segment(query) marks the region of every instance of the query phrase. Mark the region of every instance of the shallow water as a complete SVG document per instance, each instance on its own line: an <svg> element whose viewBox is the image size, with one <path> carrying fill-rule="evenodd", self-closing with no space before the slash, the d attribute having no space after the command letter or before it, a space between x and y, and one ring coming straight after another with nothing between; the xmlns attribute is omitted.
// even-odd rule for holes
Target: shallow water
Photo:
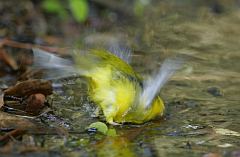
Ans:
<svg viewBox="0 0 240 157"><path fill-rule="evenodd" d="M47 150L51 156L57 156L63 155L68 156L147 156L189 156L196 157L205 155L211 153L215 153L215 156L230 156L235 157L240 156L240 109L239 105L240 81L240 10L236 3L232 1L218 1L222 8L219 12L215 10L210 2L192 2L184 1L180 3L173 1L170 3L163 1L153 3L148 7L144 18L132 26L126 27L123 32L123 37L128 36L127 41L136 50L133 55L132 64L135 69L144 76L154 71L161 65L161 61L170 56L178 55L184 57L186 61L182 69L175 74L165 87L161 90L160 94L165 102L167 108L164 117L141 125L136 125L110 126L109 127L116 130L117 136L113 137L104 135L97 133L88 133L84 131L87 126L95 121L99 121L99 118L92 118L95 109L93 104L89 103L86 94L86 87L82 84L82 80L78 79L73 81L65 81L64 89L64 93L52 95L53 103L51 104L55 114L63 117L65 122L70 125L71 130L67 139L57 136L36 136L36 142ZM116 36L113 32L109 32L107 37L106 34L97 34L93 37L88 36L88 39L99 37L100 39ZM53 125L58 125L56 121Z"/></svg>
<svg viewBox="0 0 240 157"><path fill-rule="evenodd" d="M132 64L137 71L143 74L149 73L158 67L163 59L177 54L186 58L186 62L184 66L171 80L162 90L160 94L166 104L167 109L164 117L142 125L109 126L116 130L118 136L114 137L108 137L98 134L71 134L61 152L68 156L180 156L195 156L212 155L210 153L221 156L239 156L240 146L240 114L239 100L240 87L240 61L240 33L239 29L240 23L240 9L232 9L220 14L214 13L205 6L197 8L192 8L182 11L176 3L172 5L161 3L161 5L152 6L138 28L134 28L135 35L141 32L135 42L136 48L144 52L140 54L134 53ZM63 100L72 106L59 111L59 115L64 115L70 122L75 130L82 130L93 121L98 121L98 118L89 118L93 110L87 102L82 113L78 107L80 100L76 96ZM45 145L57 150L64 146L57 144L61 138L58 140L46 140ZM68 84L66 86L69 96L75 92L71 90L78 90L81 88L75 84L71 88ZM132 27L124 33L132 32ZM88 114L87 116L85 110L89 110Z"/></svg>
<svg viewBox="0 0 240 157"><path fill-rule="evenodd" d="M197 7L194 5L173 3L157 2L157 5L150 6L145 17L137 27L130 27L124 33L128 34L135 45L135 49L142 51L139 55L137 50L133 56L132 64L137 71L145 75L158 67L163 59L177 54L186 58L185 64L181 70L177 72L171 80L162 90L160 94L164 100L167 108L164 117L142 125L109 126L116 129L118 137L107 137L103 135L95 134L70 134L70 137L62 150L64 155L73 156L180 156L195 156L212 155L208 153L221 156L239 156L240 150L240 114L239 99L240 87L240 33L239 29L240 23L240 11L238 7L234 8L223 3L224 9L222 13L217 13L210 9L209 5L204 5ZM87 102L83 112L77 112L80 100L75 97L64 99L71 107L59 111L59 115L65 115L72 123L73 128L81 130L94 121L100 120L95 118L89 118L93 110ZM45 146L54 147L57 149L64 145L55 145L60 141L46 140ZM66 85L67 90L69 95L80 89L75 85L72 86ZM81 114L87 110L89 111L88 115Z"/></svg>

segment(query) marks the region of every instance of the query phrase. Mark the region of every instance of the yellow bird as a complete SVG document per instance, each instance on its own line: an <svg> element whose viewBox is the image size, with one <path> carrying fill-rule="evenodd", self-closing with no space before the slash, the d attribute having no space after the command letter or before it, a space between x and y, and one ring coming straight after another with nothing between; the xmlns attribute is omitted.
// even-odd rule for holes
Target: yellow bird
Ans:
<svg viewBox="0 0 240 157"><path fill-rule="evenodd" d="M80 51L73 53L74 63L67 59L65 59L39 49L33 49L35 66L46 68L52 68L61 69L62 75L69 75L76 74L87 77L89 84L89 96L102 110L107 122L114 125L121 123L127 122L141 124L163 114L165 108L162 99L157 95L162 87L176 70L180 68L182 63L180 60L168 59L164 61L158 73L151 78L144 81L133 69L128 63L129 57L129 53L123 54L125 53L119 52L114 53L104 50L89 50L84 52Z"/></svg>

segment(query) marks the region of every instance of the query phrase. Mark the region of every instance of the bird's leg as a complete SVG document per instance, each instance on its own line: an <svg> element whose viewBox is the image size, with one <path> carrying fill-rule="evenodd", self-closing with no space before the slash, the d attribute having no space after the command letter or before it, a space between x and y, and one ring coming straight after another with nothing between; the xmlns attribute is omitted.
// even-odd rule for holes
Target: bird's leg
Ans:
<svg viewBox="0 0 240 157"><path fill-rule="evenodd" d="M122 125L119 123L114 122L113 118L115 117L118 109L112 105L108 105L107 108L103 108L103 113L106 118L107 123L111 124L112 125L116 125L114 126L118 125Z"/></svg>
<svg viewBox="0 0 240 157"><path fill-rule="evenodd" d="M112 125L117 126L118 124L118 126L122 124L118 123L117 123L113 121L113 117L108 117L110 116L106 117L107 124L108 123Z"/></svg>

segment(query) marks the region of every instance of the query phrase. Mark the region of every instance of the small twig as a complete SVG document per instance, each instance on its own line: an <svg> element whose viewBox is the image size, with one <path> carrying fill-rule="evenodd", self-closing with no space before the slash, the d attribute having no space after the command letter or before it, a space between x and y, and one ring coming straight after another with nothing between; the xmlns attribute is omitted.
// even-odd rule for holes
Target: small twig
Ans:
<svg viewBox="0 0 240 157"><path fill-rule="evenodd" d="M64 54L66 52L66 48L53 47L47 46L38 45L26 43L23 43L19 42L6 39L2 39L4 40L0 40L0 47L4 46L5 45L12 47L26 49L38 48L41 49L51 52L58 52L62 54Z"/></svg>
<svg viewBox="0 0 240 157"><path fill-rule="evenodd" d="M0 142L2 143L6 143L11 139L17 138L17 137L21 136L27 132L26 130L20 129L16 129L14 130L13 130L9 132L2 136L0 136Z"/></svg>

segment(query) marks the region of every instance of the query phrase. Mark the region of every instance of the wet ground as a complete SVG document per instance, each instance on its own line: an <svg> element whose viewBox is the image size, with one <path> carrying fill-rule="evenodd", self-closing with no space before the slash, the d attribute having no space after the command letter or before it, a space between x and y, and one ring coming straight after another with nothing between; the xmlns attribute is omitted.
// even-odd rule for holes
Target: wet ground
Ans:
<svg viewBox="0 0 240 157"><path fill-rule="evenodd" d="M100 133L91 132L86 132L85 129L91 123L99 120L99 118L93 118L94 105L87 101L86 88L82 83L81 79L75 79L70 81L64 80L63 94L59 90L49 99L52 101L51 106L55 114L62 118L66 124L62 125L70 129L68 136L42 135L34 136L35 145L42 147L43 150L31 153L28 155L47 156L127 156L161 156L218 157L223 156L240 157L240 109L239 105L240 83L240 8L233 1L209 4L201 3L175 2L169 3L162 1L148 6L146 14L142 19L133 26L121 28L114 28L112 32L90 34L85 38L84 42L91 43L91 42L98 43L98 38L103 39L107 39L119 36L120 40L127 40L134 49L132 64L135 69L144 76L150 73L159 67L164 59L170 56L177 55L184 56L186 61L182 69L176 73L165 87L161 90L160 94L165 102L167 108L164 117L141 125L108 126L112 129L116 131L116 136L107 136ZM57 121L49 122L49 119L43 119L43 122L58 125ZM122 35L118 31L123 31ZM25 139L29 140L29 136Z"/></svg>

